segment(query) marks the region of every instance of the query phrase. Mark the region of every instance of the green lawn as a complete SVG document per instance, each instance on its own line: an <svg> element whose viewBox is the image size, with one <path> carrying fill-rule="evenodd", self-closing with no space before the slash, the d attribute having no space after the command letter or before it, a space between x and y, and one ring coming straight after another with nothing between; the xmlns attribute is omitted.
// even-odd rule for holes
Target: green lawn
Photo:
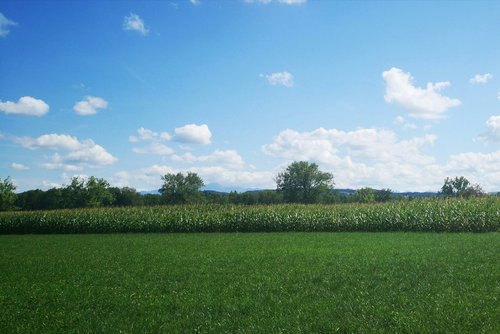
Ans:
<svg viewBox="0 0 500 334"><path fill-rule="evenodd" d="M402 233L235 233L231 234L152 234L0 236L0 328L2 333L76 332L127 333L150 332L156 333L231 332L257 333L334 332L496 333L500 332L500 233L470 234Z"/></svg>

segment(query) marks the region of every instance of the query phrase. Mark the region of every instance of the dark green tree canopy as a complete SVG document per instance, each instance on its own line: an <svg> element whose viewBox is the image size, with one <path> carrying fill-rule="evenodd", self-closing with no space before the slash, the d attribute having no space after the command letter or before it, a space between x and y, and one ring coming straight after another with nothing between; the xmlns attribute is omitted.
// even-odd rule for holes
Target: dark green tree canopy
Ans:
<svg viewBox="0 0 500 334"><path fill-rule="evenodd" d="M445 196L450 197L475 197L483 195L483 191L478 184L471 185L470 181L461 175L460 177L456 177L452 179L448 177L446 178L443 185L441 189L441 193Z"/></svg>
<svg viewBox="0 0 500 334"><path fill-rule="evenodd" d="M320 171L317 164L304 161L300 161L291 163L284 171L279 173L276 179L277 185L277 190L283 193L284 198L287 202L308 203L314 203L318 201L321 195L332 190L334 185L333 176L331 173Z"/></svg>
<svg viewBox="0 0 500 334"><path fill-rule="evenodd" d="M159 191L162 195L167 203L172 204L194 203L200 201L202 197L200 191L204 184L203 180L195 173L189 171L186 176L179 172L178 174L169 173L161 177L163 184Z"/></svg>
<svg viewBox="0 0 500 334"><path fill-rule="evenodd" d="M364 187L356 191L353 196L354 196L355 201L361 203L372 203L376 201L376 193L373 189L368 187Z"/></svg>
<svg viewBox="0 0 500 334"><path fill-rule="evenodd" d="M16 187L12 181L8 176L7 178L3 179L5 180L0 179L0 211L13 210L15 207L16 195L14 191L15 191Z"/></svg>

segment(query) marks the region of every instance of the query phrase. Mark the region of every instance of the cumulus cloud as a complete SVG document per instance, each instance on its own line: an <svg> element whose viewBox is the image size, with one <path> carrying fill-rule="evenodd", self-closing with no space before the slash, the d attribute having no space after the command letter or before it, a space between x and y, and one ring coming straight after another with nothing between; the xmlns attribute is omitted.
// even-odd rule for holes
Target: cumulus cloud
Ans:
<svg viewBox="0 0 500 334"><path fill-rule="evenodd" d="M174 155L171 157L173 161L177 162L186 163L190 164L200 162L204 163L208 163L217 165L221 165L228 168L235 169L239 169L244 167L245 163L242 157L234 150L216 150L208 155L196 156L189 152L181 155Z"/></svg>
<svg viewBox="0 0 500 334"><path fill-rule="evenodd" d="M133 152L141 154L169 155L173 154L174 150L161 142L171 140L171 136L166 132L161 132L159 133L152 130L142 127L137 130L137 135L129 136L129 141L133 143L137 143L143 141L151 142L147 145L142 147L134 147Z"/></svg>
<svg viewBox="0 0 500 334"><path fill-rule="evenodd" d="M262 147L263 152L270 156L283 159L288 163L292 161L304 160L318 163L322 169L333 173L339 188L353 188L369 186L377 188L393 187L403 190L408 189L429 190L429 177L425 174L430 172L429 167L436 164L434 157L425 153L426 148L432 146L437 138L433 135L427 135L404 140L399 139L393 131L367 128L350 131L320 128L309 132L300 132L288 129L282 132L274 138L273 142ZM441 182L441 174L437 174Z"/></svg>
<svg viewBox="0 0 500 334"><path fill-rule="evenodd" d="M132 13L128 16L124 17L123 24L123 28L124 30L128 30L135 31L145 36L149 33L149 29L146 28L144 22L137 14Z"/></svg>
<svg viewBox="0 0 500 334"><path fill-rule="evenodd" d="M294 76L290 73L288 71L285 71L281 72L277 72L269 74L261 75L261 77L265 77L269 84L273 85L273 86L277 85L281 85L290 88L294 86Z"/></svg>
<svg viewBox="0 0 500 334"><path fill-rule="evenodd" d="M2 37L6 37L9 33L10 32L9 27L17 25L17 23L9 19L3 14L0 11L0 38Z"/></svg>
<svg viewBox="0 0 500 334"><path fill-rule="evenodd" d="M374 161L391 162L409 162L417 164L424 164L433 162L434 158L421 152L421 148L433 144L436 139L432 134L407 140L399 140L394 132L386 130L370 129L360 129L352 131L343 131L335 129L328 129L320 128L309 132L299 132L289 129L282 132L274 138L273 143L264 145L263 152L269 155L295 160L312 160L327 164L335 165L342 160L342 156Z"/></svg>
<svg viewBox="0 0 500 334"><path fill-rule="evenodd" d="M500 115L492 115L486 122L486 130L483 134L479 135L479 140L494 142L500 142Z"/></svg>
<svg viewBox="0 0 500 334"><path fill-rule="evenodd" d="M27 96L19 98L18 102L13 102L9 101L5 102L0 101L0 111L4 112L7 114L12 114L32 116L42 116L46 114L49 110L49 105L42 100Z"/></svg>
<svg viewBox="0 0 500 334"><path fill-rule="evenodd" d="M92 115L96 114L98 109L106 109L108 106L108 102L102 98L98 97L88 96L83 100L78 102L74 105L73 109L76 114L84 116L88 115Z"/></svg>
<svg viewBox="0 0 500 334"><path fill-rule="evenodd" d="M484 73L486 74L477 74L468 81L473 84L484 84L491 80L493 77L493 75L489 73Z"/></svg>
<svg viewBox="0 0 500 334"><path fill-rule="evenodd" d="M68 151L64 156L57 154L52 156L51 160L48 164L43 166L52 169L59 165L62 169L66 164L74 165L80 167L86 166L91 167L107 166L112 164L118 160L102 147L89 138L81 141L77 138L69 135L61 134L46 134L36 138L28 137L15 137L14 141L24 147L31 150L46 149L58 151Z"/></svg>
<svg viewBox="0 0 500 334"><path fill-rule="evenodd" d="M20 163L16 163L14 161L11 165L11 167L15 170L21 171L22 170L28 170L29 168L29 167Z"/></svg>
<svg viewBox="0 0 500 334"><path fill-rule="evenodd" d="M451 86L449 82L428 83L425 89L417 87L413 84L414 79L411 75L398 68L393 68L383 72L382 76L386 83L385 101L389 103L397 103L409 110L411 117L430 120L435 120L442 119L446 117L445 113L449 108L461 105L460 99L453 99L440 94L441 89Z"/></svg>
<svg viewBox="0 0 500 334"><path fill-rule="evenodd" d="M174 129L175 135L173 139L177 141L182 143L193 144L207 145L211 143L211 139L212 135L209 127L205 124L200 125L192 124L188 124L182 127L176 128Z"/></svg>

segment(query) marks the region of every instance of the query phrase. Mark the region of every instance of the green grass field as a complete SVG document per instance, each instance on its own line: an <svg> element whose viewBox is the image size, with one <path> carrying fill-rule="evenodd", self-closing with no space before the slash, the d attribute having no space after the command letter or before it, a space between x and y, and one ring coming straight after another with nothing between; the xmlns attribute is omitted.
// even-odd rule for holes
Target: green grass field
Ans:
<svg viewBox="0 0 500 334"><path fill-rule="evenodd" d="M0 326L2 333L77 332L127 333L148 332L168 333L221 332L269 333L284 332L339 332L498 333L500 329L500 234L368 233L237 233L233 234L152 234L0 236Z"/></svg>

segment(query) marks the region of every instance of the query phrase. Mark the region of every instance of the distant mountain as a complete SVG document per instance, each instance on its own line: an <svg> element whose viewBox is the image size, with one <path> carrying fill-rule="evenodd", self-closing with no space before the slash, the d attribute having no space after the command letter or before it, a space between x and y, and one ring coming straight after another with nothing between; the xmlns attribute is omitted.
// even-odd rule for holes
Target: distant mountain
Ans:
<svg viewBox="0 0 500 334"><path fill-rule="evenodd" d="M227 194L233 191L235 191L239 193L250 192L271 191L275 191L275 189L260 189L252 188L236 187L232 187L224 186L216 183L212 183L204 186L201 190L206 193ZM437 192L393 192L393 194L398 196L420 198L433 197L437 195ZM347 189L334 189L344 195L353 195L356 191L356 189L351 189L345 188ZM152 190L148 191L143 191L139 192L141 195L152 194L156 195L161 193L157 190Z"/></svg>
<svg viewBox="0 0 500 334"><path fill-rule="evenodd" d="M260 191L261 189L252 188L238 187L225 186L217 183L211 183L206 185L200 190L205 191L209 191L223 193L229 193L233 191L235 191L239 193L250 191Z"/></svg>

